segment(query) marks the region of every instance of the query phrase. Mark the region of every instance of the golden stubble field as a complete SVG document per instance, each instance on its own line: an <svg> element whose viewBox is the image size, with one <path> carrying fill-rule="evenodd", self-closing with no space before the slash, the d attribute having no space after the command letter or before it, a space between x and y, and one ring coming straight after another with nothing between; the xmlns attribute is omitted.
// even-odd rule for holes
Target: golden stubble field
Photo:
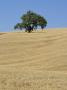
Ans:
<svg viewBox="0 0 67 90"><path fill-rule="evenodd" d="M67 90L67 30L66 28L64 29L53 29L41 31L29 33L20 32L16 32L0 33L0 90Z"/></svg>

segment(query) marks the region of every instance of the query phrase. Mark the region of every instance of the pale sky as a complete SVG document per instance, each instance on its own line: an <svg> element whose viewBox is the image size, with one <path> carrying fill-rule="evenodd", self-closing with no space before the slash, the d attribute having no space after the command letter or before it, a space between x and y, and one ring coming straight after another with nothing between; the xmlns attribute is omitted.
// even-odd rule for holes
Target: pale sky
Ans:
<svg viewBox="0 0 67 90"><path fill-rule="evenodd" d="M46 28L59 28L57 27L61 28L60 27L62 28L67 27L67 0L0 0L0 32L7 31L11 31L16 23L21 22L20 17L29 10L33 10L32 11L37 13L43 16L47 19L48 23L48 24Z"/></svg>

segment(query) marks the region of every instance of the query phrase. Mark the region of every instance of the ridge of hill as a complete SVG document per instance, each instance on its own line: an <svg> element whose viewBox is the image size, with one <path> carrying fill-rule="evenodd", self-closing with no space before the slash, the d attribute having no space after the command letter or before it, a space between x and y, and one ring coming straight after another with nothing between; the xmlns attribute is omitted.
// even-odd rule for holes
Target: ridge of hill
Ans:
<svg viewBox="0 0 67 90"><path fill-rule="evenodd" d="M63 29L46 29L43 31L35 31L31 33L19 32L7 32L0 33L0 88L1 88L0 90L67 90L67 29L65 28L61 28Z"/></svg>

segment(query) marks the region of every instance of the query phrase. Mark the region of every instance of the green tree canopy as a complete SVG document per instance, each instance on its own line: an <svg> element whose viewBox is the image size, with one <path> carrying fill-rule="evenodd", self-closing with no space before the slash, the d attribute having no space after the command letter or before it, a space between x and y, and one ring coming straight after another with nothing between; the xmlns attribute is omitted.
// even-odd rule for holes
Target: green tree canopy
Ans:
<svg viewBox="0 0 67 90"><path fill-rule="evenodd" d="M47 23L46 19L43 17L31 11L26 12L28 13L22 15L21 18L22 22L21 23L17 23L14 27L16 29L20 29L21 31L24 27L25 31L31 32L35 27L37 29L38 26L40 26L42 30L45 26L46 28Z"/></svg>

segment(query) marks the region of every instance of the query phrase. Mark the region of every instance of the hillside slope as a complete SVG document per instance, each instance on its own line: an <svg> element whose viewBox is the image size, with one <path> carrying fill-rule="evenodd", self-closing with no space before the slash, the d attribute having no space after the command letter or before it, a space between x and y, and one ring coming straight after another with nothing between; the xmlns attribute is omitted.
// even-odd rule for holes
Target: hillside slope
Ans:
<svg viewBox="0 0 67 90"><path fill-rule="evenodd" d="M67 29L59 29L54 30L49 30L36 32L28 33L16 32L4 33L0 33L0 88L1 88L0 90L67 90Z"/></svg>

